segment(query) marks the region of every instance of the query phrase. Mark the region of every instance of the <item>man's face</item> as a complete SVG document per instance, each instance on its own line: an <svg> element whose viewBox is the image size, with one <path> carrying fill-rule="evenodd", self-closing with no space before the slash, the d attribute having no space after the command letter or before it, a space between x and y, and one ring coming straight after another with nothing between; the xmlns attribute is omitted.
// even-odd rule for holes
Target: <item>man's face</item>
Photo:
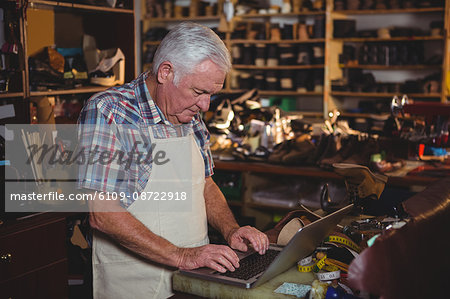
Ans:
<svg viewBox="0 0 450 299"><path fill-rule="evenodd" d="M176 87L172 79L165 90L166 92L165 97L165 107L160 107L165 115L171 123L177 124L190 122L195 115L200 111L206 112L209 108L211 95L217 93L222 89L225 79L226 73L210 60L206 60L197 65L191 73L184 76L180 79Z"/></svg>

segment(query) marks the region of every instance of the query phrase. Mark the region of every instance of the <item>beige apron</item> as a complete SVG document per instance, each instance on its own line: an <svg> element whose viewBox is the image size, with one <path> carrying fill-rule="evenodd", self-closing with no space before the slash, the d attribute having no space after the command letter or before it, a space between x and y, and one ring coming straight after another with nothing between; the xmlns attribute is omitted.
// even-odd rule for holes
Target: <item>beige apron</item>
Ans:
<svg viewBox="0 0 450 299"><path fill-rule="evenodd" d="M209 243L207 232L207 221L204 197L205 169L202 156L192 134L182 137L163 139L155 139L150 128L150 135L156 150L163 150L167 153L165 157L179 157L186 156L181 159L172 159L168 165L173 173L161 170L153 165L149 180L143 192L158 191L167 192L167 186L164 191L158 181L179 177L177 170L182 169L180 161L191 159L192 163L192 202L188 205L193 208L188 211L167 211L167 206L163 207L161 201L152 201L150 205L146 202L139 200L133 202L127 210L132 214L154 233L163 237L179 247L196 247ZM171 285L172 269L168 267L154 263L139 257L110 239L105 235L97 231L94 235L92 265L93 263L93 291L95 299L105 298L109 299L120 298L167 298L173 294ZM191 147L191 150L183 151L177 150L176 143ZM149 208L153 211L146 213Z"/></svg>

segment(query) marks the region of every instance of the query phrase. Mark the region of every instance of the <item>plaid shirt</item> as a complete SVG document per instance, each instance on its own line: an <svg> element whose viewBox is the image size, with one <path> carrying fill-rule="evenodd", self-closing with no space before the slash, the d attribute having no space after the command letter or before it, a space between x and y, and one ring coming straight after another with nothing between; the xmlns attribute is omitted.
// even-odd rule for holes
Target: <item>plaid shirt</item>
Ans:
<svg viewBox="0 0 450 299"><path fill-rule="evenodd" d="M79 137L80 147L96 153L97 157L104 153L115 153L119 152L130 153L134 147L136 153L147 153L148 149L142 148L142 144L151 144L148 131L149 126L160 124L170 124L151 98L145 81L149 74L145 72L128 84L117 86L96 94L89 99L81 112L79 119ZM79 174L78 187L105 192L125 192L130 199L123 205L127 206L133 202L133 196L128 196L135 192L141 192L145 187L149 178L151 169L151 163L136 163L133 158L130 165L119 163L87 163L79 168ZM188 125L192 131L205 163L205 178L213 175L213 163L209 145L210 134L198 113ZM168 134L166 130L156 132L155 138L169 138Z"/></svg>

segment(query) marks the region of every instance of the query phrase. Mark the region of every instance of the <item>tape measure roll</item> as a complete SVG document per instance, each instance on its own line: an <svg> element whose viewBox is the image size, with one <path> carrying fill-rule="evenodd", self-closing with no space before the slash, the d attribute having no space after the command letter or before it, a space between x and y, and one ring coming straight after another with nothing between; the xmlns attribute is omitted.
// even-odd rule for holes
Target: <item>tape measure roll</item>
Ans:
<svg viewBox="0 0 450 299"><path fill-rule="evenodd" d="M325 242L333 242L341 244L346 246L350 248L359 253L360 251L360 247L351 240L340 236L333 235L329 235L331 236L326 237L324 241Z"/></svg>
<svg viewBox="0 0 450 299"><path fill-rule="evenodd" d="M317 276L319 280L323 281L327 281L337 279L341 278L340 277L340 270L336 270L338 271L326 272L320 272L316 273Z"/></svg>

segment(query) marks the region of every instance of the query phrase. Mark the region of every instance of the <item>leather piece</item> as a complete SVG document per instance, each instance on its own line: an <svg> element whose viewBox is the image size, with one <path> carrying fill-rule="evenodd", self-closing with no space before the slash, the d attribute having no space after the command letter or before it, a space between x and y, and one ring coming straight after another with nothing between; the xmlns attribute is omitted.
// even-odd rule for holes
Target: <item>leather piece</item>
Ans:
<svg viewBox="0 0 450 299"><path fill-rule="evenodd" d="M302 210L295 210L290 212L279 221L275 226L275 227L265 232L269 239L270 244L271 243L276 243L280 232L286 224L295 218L300 218L302 222L306 225L320 218L317 218L319 217L313 215L306 211Z"/></svg>
<svg viewBox="0 0 450 299"><path fill-rule="evenodd" d="M449 179L445 178L433 184L423 191L407 200L404 205L410 215L414 216L408 224L397 230L389 231L377 239L372 247L365 249L351 264L349 268L348 282L351 287L371 293L385 299L394 298L446 298L448 294L445 287L448 282L448 273L450 266L450 240L449 236L450 218Z"/></svg>
<svg viewBox="0 0 450 299"><path fill-rule="evenodd" d="M286 246L292 238L298 231L298 230L304 226L303 221L299 218L293 218L283 227L278 236L277 243L277 245Z"/></svg>
<svg viewBox="0 0 450 299"><path fill-rule="evenodd" d="M404 210L412 217L416 217L420 215L447 205L450 200L450 177L446 177L448 178L441 179L428 186L426 189L410 198L402 203Z"/></svg>

